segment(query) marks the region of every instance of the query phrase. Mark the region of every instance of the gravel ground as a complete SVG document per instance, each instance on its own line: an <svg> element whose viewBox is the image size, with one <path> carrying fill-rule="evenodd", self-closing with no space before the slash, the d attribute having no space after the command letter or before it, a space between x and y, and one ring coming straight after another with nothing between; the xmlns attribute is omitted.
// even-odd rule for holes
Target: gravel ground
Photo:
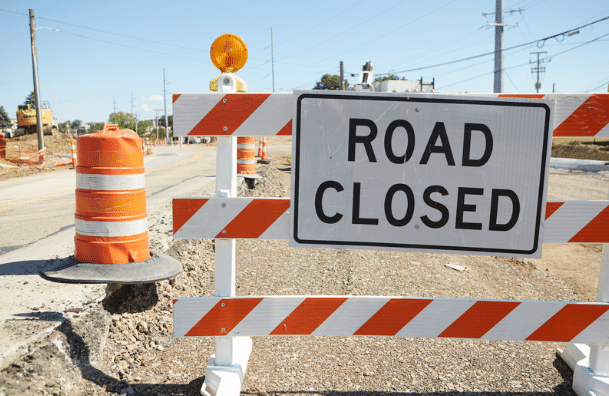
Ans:
<svg viewBox="0 0 609 396"><path fill-rule="evenodd" d="M184 270L176 279L143 286L109 287L107 299L78 312L40 313L40 321L51 315L63 315L63 324L43 342L32 347L28 354L0 373L0 395L198 395L204 379L205 365L215 348L212 338L173 338L171 297L213 296L214 246L212 240L172 240L170 215L151 219L151 248L168 253L182 262ZM377 395L386 394L535 395L540 394L573 395L571 370L554 353L563 344L432 339L405 339L384 337L260 337L253 339L254 346L242 390L246 395ZM554 277L535 260L506 258L359 250L311 249L290 248L287 241L242 241L237 241L237 295L369 295L554 300L590 300L567 281ZM258 173L264 177L254 190L240 189L240 195L289 196L289 163L258 167ZM458 264L466 268L462 271L452 270L447 264Z"/></svg>

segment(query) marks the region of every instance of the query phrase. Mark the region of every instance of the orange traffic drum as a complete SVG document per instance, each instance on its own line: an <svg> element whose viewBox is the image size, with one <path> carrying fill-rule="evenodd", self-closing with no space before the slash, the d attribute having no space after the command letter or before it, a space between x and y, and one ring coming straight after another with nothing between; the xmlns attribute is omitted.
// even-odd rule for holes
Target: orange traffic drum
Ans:
<svg viewBox="0 0 609 396"><path fill-rule="evenodd" d="M146 202L145 179L141 140L135 132L127 129L119 130L118 125L106 125L100 133L79 137L77 142L78 164L76 168L75 258L80 261L101 264L121 264L142 261L150 258Z"/></svg>

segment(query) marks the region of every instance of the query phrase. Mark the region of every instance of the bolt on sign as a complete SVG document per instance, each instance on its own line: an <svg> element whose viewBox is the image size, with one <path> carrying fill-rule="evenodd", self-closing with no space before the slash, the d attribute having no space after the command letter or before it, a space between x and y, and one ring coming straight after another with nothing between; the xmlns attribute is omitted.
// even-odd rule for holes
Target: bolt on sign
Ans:
<svg viewBox="0 0 609 396"><path fill-rule="evenodd" d="M292 192L290 243L294 246L375 249L515 256L541 257L554 101L504 98L479 98L418 94L396 94L294 91L294 112Z"/></svg>

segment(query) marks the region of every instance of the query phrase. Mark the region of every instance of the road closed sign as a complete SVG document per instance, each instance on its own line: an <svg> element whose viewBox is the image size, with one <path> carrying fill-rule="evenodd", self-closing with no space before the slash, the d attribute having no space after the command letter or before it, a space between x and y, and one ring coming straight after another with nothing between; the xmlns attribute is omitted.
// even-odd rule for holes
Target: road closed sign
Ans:
<svg viewBox="0 0 609 396"><path fill-rule="evenodd" d="M551 141L553 102L548 100L382 93L294 91L291 229L290 242L292 246L353 248L541 257L541 248Z"/></svg>

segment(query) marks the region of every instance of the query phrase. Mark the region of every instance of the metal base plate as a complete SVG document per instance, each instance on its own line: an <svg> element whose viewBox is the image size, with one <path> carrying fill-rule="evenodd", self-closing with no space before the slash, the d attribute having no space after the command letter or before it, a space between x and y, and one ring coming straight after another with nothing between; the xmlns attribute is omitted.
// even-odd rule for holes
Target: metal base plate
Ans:
<svg viewBox="0 0 609 396"><path fill-rule="evenodd" d="M47 271L41 271L40 274L44 279L55 282L66 283L80 283L84 284L101 283L131 284L150 283L173 278L181 272L182 266L178 260L164 254L153 251L151 251L152 257L144 261L121 264L100 264L79 262L73 255L67 258L54 260L50 265L54 269Z"/></svg>

